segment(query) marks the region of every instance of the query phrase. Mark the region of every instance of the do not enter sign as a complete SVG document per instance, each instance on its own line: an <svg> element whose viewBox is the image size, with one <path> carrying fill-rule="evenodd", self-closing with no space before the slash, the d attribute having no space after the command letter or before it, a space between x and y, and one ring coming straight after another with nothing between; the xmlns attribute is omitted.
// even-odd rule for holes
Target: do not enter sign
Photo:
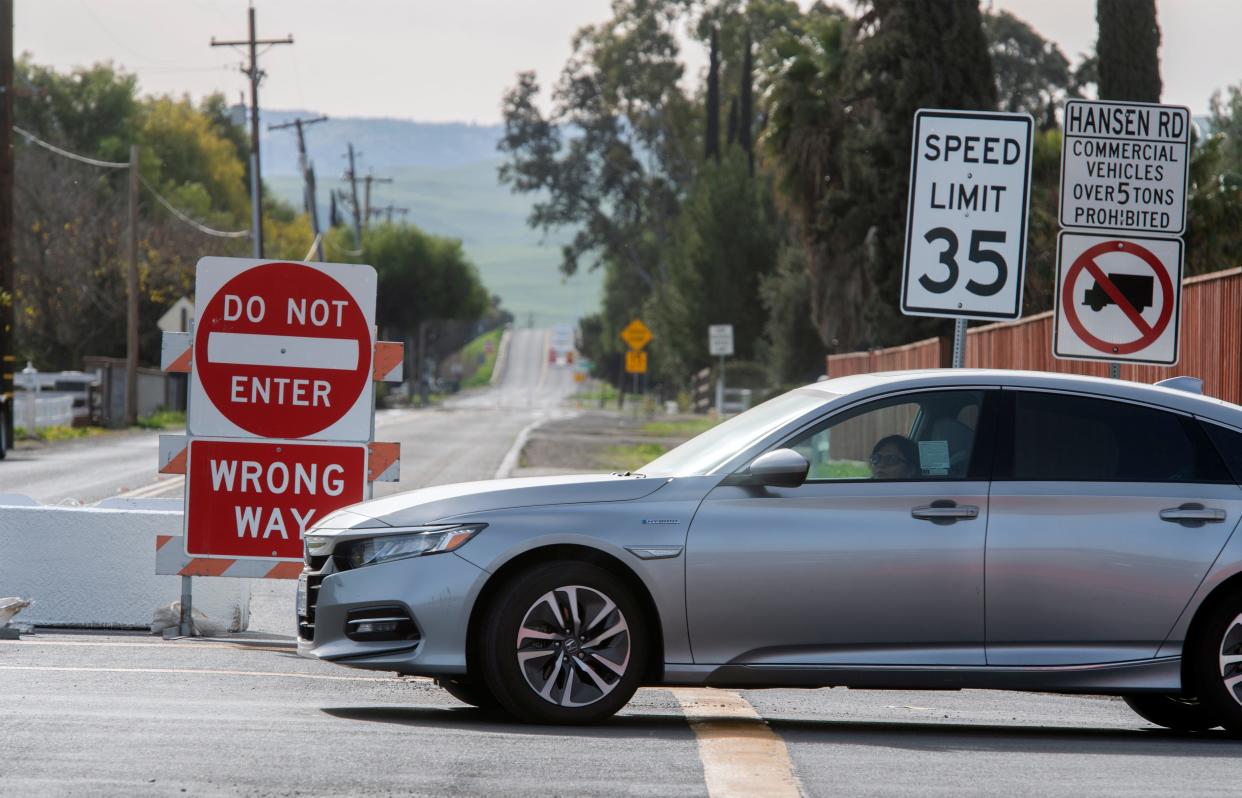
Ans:
<svg viewBox="0 0 1242 798"><path fill-rule="evenodd" d="M1060 236L1053 351L1057 358L1136 362L1160 365L1173 365L1178 359L1179 312L1183 249L1180 239L1153 237L1123 237L1063 232Z"/></svg>
<svg viewBox="0 0 1242 798"><path fill-rule="evenodd" d="M200 309L194 345L189 431L193 436L303 438L344 441L367 441L370 435L376 275L370 266L251 261L242 259L204 258L198 264L196 300Z"/></svg>

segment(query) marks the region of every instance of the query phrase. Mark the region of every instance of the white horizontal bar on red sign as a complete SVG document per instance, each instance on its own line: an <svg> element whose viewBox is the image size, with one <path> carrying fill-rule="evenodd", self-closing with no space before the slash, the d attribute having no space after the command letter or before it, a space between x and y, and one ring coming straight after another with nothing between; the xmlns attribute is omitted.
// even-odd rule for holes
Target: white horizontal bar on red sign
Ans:
<svg viewBox="0 0 1242 798"><path fill-rule="evenodd" d="M358 345L356 341L345 339L259 334L212 332L208 338L207 362L245 365L325 369L351 371L358 368Z"/></svg>

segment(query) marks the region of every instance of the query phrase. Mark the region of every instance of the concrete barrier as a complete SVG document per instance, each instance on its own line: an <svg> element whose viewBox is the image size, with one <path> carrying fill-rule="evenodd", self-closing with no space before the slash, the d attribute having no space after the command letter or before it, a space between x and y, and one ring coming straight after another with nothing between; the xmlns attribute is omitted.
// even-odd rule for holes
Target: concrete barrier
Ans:
<svg viewBox="0 0 1242 798"><path fill-rule="evenodd" d="M42 626L121 628L148 628L155 609L180 599L181 577L155 575L156 534L180 534L183 518L181 512L133 507L120 509L20 505L12 502L0 508L0 596L18 596L36 601L15 620ZM235 631L245 630L249 622L250 579L195 578L193 584L194 607Z"/></svg>

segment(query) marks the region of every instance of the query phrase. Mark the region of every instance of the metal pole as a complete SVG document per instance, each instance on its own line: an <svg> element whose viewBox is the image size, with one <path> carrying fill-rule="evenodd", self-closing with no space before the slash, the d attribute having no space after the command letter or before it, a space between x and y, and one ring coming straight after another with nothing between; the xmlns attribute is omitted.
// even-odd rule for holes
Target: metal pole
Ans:
<svg viewBox="0 0 1242 798"><path fill-rule="evenodd" d="M252 5L248 10L249 32L249 67L248 76L250 80L251 94L252 202L254 208L253 213L255 221L254 230L254 250L256 258L262 258L264 246L261 222L262 209L261 188L261 171L259 133L259 111L258 88L262 76L257 66L257 52L255 10Z"/></svg>
<svg viewBox="0 0 1242 798"><path fill-rule="evenodd" d="M127 426L136 425L138 401L137 393L138 385L137 373L139 352L138 319L139 302L138 257L138 202L139 180L139 145L130 145L128 214L129 218L127 288L127 328L125 418Z"/></svg>
<svg viewBox="0 0 1242 798"><path fill-rule="evenodd" d="M258 158L253 152L250 159L251 170L252 225L252 254L255 259L262 258L262 248L261 206L259 199L258 176Z"/></svg>
<svg viewBox="0 0 1242 798"><path fill-rule="evenodd" d="M193 635L192 616L192 577L188 576L181 576L181 596L179 626L179 633L184 637L189 637Z"/></svg>
<svg viewBox="0 0 1242 798"><path fill-rule="evenodd" d="M13 103L13 20L14 0L0 0L0 427L0 459L5 458L5 449L12 446L14 427L14 373L16 369L15 324L15 270L12 245L14 165L12 143Z"/></svg>
<svg viewBox="0 0 1242 798"><path fill-rule="evenodd" d="M1118 362L1110 362L1110 376L1112 379L1119 380L1121 379L1121 374L1120 369L1122 365Z"/></svg>
<svg viewBox="0 0 1242 798"><path fill-rule="evenodd" d="M354 250L362 250L362 230L361 209L359 202L357 188L355 153L351 142L348 146L349 168L349 174L354 221L354 229L355 235Z"/></svg>
<svg viewBox="0 0 1242 798"><path fill-rule="evenodd" d="M722 354L719 358L719 364L716 385L716 393L715 401L716 411L718 416L723 416L724 393L725 387L725 374L724 357Z"/></svg>
<svg viewBox="0 0 1242 798"><path fill-rule="evenodd" d="M967 321L964 317L955 319L954 338L952 357L952 366L955 368L963 368L965 364L967 325Z"/></svg>

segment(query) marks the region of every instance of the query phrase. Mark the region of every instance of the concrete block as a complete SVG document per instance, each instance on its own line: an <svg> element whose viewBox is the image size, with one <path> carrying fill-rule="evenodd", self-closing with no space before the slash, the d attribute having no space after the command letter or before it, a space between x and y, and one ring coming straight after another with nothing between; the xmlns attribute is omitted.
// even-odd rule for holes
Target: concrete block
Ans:
<svg viewBox="0 0 1242 798"><path fill-rule="evenodd" d="M21 621L34 625L113 628L148 628L155 608L181 599L181 577L155 575L156 534L181 534L182 513L157 510L82 508L39 506L4 506L0 508L0 595L33 599L36 603L22 613ZM193 582L193 603L210 617L227 623L232 631L245 630L249 621L250 580L195 578Z"/></svg>

